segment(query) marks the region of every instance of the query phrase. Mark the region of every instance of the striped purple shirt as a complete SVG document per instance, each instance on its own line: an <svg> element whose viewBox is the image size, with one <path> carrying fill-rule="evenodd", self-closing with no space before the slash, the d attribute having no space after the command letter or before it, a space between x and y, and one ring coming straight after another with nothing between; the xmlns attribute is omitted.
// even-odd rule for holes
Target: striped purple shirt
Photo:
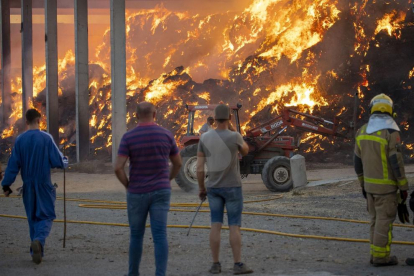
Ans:
<svg viewBox="0 0 414 276"><path fill-rule="evenodd" d="M169 157L179 153L175 140L171 132L161 127L154 123L141 123L135 128L125 133L121 141L118 153L121 156L129 157L130 161L129 181L128 192L139 194L146 193L162 189L171 189L169 177Z"/></svg>

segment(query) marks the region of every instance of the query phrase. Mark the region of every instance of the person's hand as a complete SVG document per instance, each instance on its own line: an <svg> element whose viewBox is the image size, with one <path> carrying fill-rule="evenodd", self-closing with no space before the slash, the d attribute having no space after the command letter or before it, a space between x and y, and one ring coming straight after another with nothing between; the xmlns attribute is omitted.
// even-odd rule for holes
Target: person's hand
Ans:
<svg viewBox="0 0 414 276"><path fill-rule="evenodd" d="M364 188L362 188L362 193L365 199L367 199L367 194Z"/></svg>
<svg viewBox="0 0 414 276"><path fill-rule="evenodd" d="M407 200L408 196L408 191L400 191L402 202L405 202Z"/></svg>
<svg viewBox="0 0 414 276"><path fill-rule="evenodd" d="M0 182L2 180L4 176L4 172L0 172Z"/></svg>
<svg viewBox="0 0 414 276"><path fill-rule="evenodd" d="M8 196L12 193L12 189L11 191L10 186L3 186L3 193L6 197L10 197Z"/></svg>
<svg viewBox="0 0 414 276"><path fill-rule="evenodd" d="M207 191L204 189L203 189L199 191L199 198L202 202L203 201L206 199L207 195Z"/></svg>
<svg viewBox="0 0 414 276"><path fill-rule="evenodd" d="M63 159L64 168L67 168L69 164L68 158L69 157L65 156L61 159Z"/></svg>

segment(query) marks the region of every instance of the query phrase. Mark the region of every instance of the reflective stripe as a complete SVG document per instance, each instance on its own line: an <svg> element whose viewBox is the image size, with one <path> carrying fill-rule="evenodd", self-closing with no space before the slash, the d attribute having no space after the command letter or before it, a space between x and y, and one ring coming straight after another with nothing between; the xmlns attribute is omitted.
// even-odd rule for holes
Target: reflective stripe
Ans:
<svg viewBox="0 0 414 276"><path fill-rule="evenodd" d="M360 144L362 140L368 141L372 141L380 143L381 155L382 166L383 172L383 179L377 179L364 177L364 180L371 183L376 184L381 184L396 185L396 182L387 178L389 178L388 165L388 161L386 147L388 145L388 141L386 139L379 137L371 135L361 135L356 138L358 146L361 150L361 144ZM381 134L380 130L377 134ZM365 130L364 128L363 131Z"/></svg>
<svg viewBox="0 0 414 276"><path fill-rule="evenodd" d="M400 185L400 186L404 185L408 183L407 179L403 179L403 180L398 181L398 185Z"/></svg>
<svg viewBox="0 0 414 276"><path fill-rule="evenodd" d="M388 163L386 149L386 145L382 144L381 145L381 155L383 171L383 179L388 179Z"/></svg>
<svg viewBox="0 0 414 276"><path fill-rule="evenodd" d="M392 232L393 226L391 222L389 226L388 237L388 241L386 246L384 247L380 247L373 245L371 245L371 255L376 258L385 258L389 257L391 249L392 237Z"/></svg>
<svg viewBox="0 0 414 276"><path fill-rule="evenodd" d="M393 185L397 185L397 184L394 180L386 179L376 179L372 178L364 177L364 182L366 182L374 184L378 184Z"/></svg>
<svg viewBox="0 0 414 276"><path fill-rule="evenodd" d="M357 137L357 142L360 149L360 141L363 140L374 141L379 143L383 145L388 145L388 141L387 140L383 138L370 135L361 135Z"/></svg>
<svg viewBox="0 0 414 276"><path fill-rule="evenodd" d="M368 125L364 125L361 130L361 134L364 134L366 130L367 126Z"/></svg>
<svg viewBox="0 0 414 276"><path fill-rule="evenodd" d="M385 247L379 247L374 245L373 244L371 249L372 251L372 256L376 258L385 258L389 256L390 254L390 245L389 247L387 243L387 246Z"/></svg>
<svg viewBox="0 0 414 276"><path fill-rule="evenodd" d="M381 135L381 131L379 131L378 130L377 135Z"/></svg>

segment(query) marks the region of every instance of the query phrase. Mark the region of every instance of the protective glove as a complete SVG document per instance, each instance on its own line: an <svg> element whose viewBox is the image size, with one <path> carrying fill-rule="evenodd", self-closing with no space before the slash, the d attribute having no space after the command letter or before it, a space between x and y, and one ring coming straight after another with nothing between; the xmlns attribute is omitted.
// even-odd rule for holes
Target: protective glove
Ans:
<svg viewBox="0 0 414 276"><path fill-rule="evenodd" d="M365 199L367 199L367 194L364 188L362 188L362 193Z"/></svg>
<svg viewBox="0 0 414 276"><path fill-rule="evenodd" d="M408 191L400 191L401 197L402 202L405 203L408 197Z"/></svg>
<svg viewBox="0 0 414 276"><path fill-rule="evenodd" d="M13 192L10 187L11 186L3 186L3 191L5 196L7 197Z"/></svg>
<svg viewBox="0 0 414 276"><path fill-rule="evenodd" d="M69 162L68 163L68 158L69 157L65 156L61 159L63 159L64 168L68 168Z"/></svg>
<svg viewBox="0 0 414 276"><path fill-rule="evenodd" d="M414 213L414 190L411 194L411 195L409 203L410 208Z"/></svg>
<svg viewBox="0 0 414 276"><path fill-rule="evenodd" d="M408 196L408 195L407 191L400 191L398 198L398 208L397 206L398 215L400 222L404 224L405 223L409 223L409 214L408 209L406 204L406 200Z"/></svg>
<svg viewBox="0 0 414 276"><path fill-rule="evenodd" d="M414 190L411 194L409 204L410 208L414 213ZM413 225L414 223L414 218L413 220Z"/></svg>

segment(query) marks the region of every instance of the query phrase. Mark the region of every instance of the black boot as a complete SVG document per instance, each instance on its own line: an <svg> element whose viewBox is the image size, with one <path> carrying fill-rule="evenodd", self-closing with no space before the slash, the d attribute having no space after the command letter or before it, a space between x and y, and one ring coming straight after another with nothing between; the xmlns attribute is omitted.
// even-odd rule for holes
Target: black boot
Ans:
<svg viewBox="0 0 414 276"><path fill-rule="evenodd" d="M414 266L414 258L407 258L406 260L406 264L409 266Z"/></svg>

